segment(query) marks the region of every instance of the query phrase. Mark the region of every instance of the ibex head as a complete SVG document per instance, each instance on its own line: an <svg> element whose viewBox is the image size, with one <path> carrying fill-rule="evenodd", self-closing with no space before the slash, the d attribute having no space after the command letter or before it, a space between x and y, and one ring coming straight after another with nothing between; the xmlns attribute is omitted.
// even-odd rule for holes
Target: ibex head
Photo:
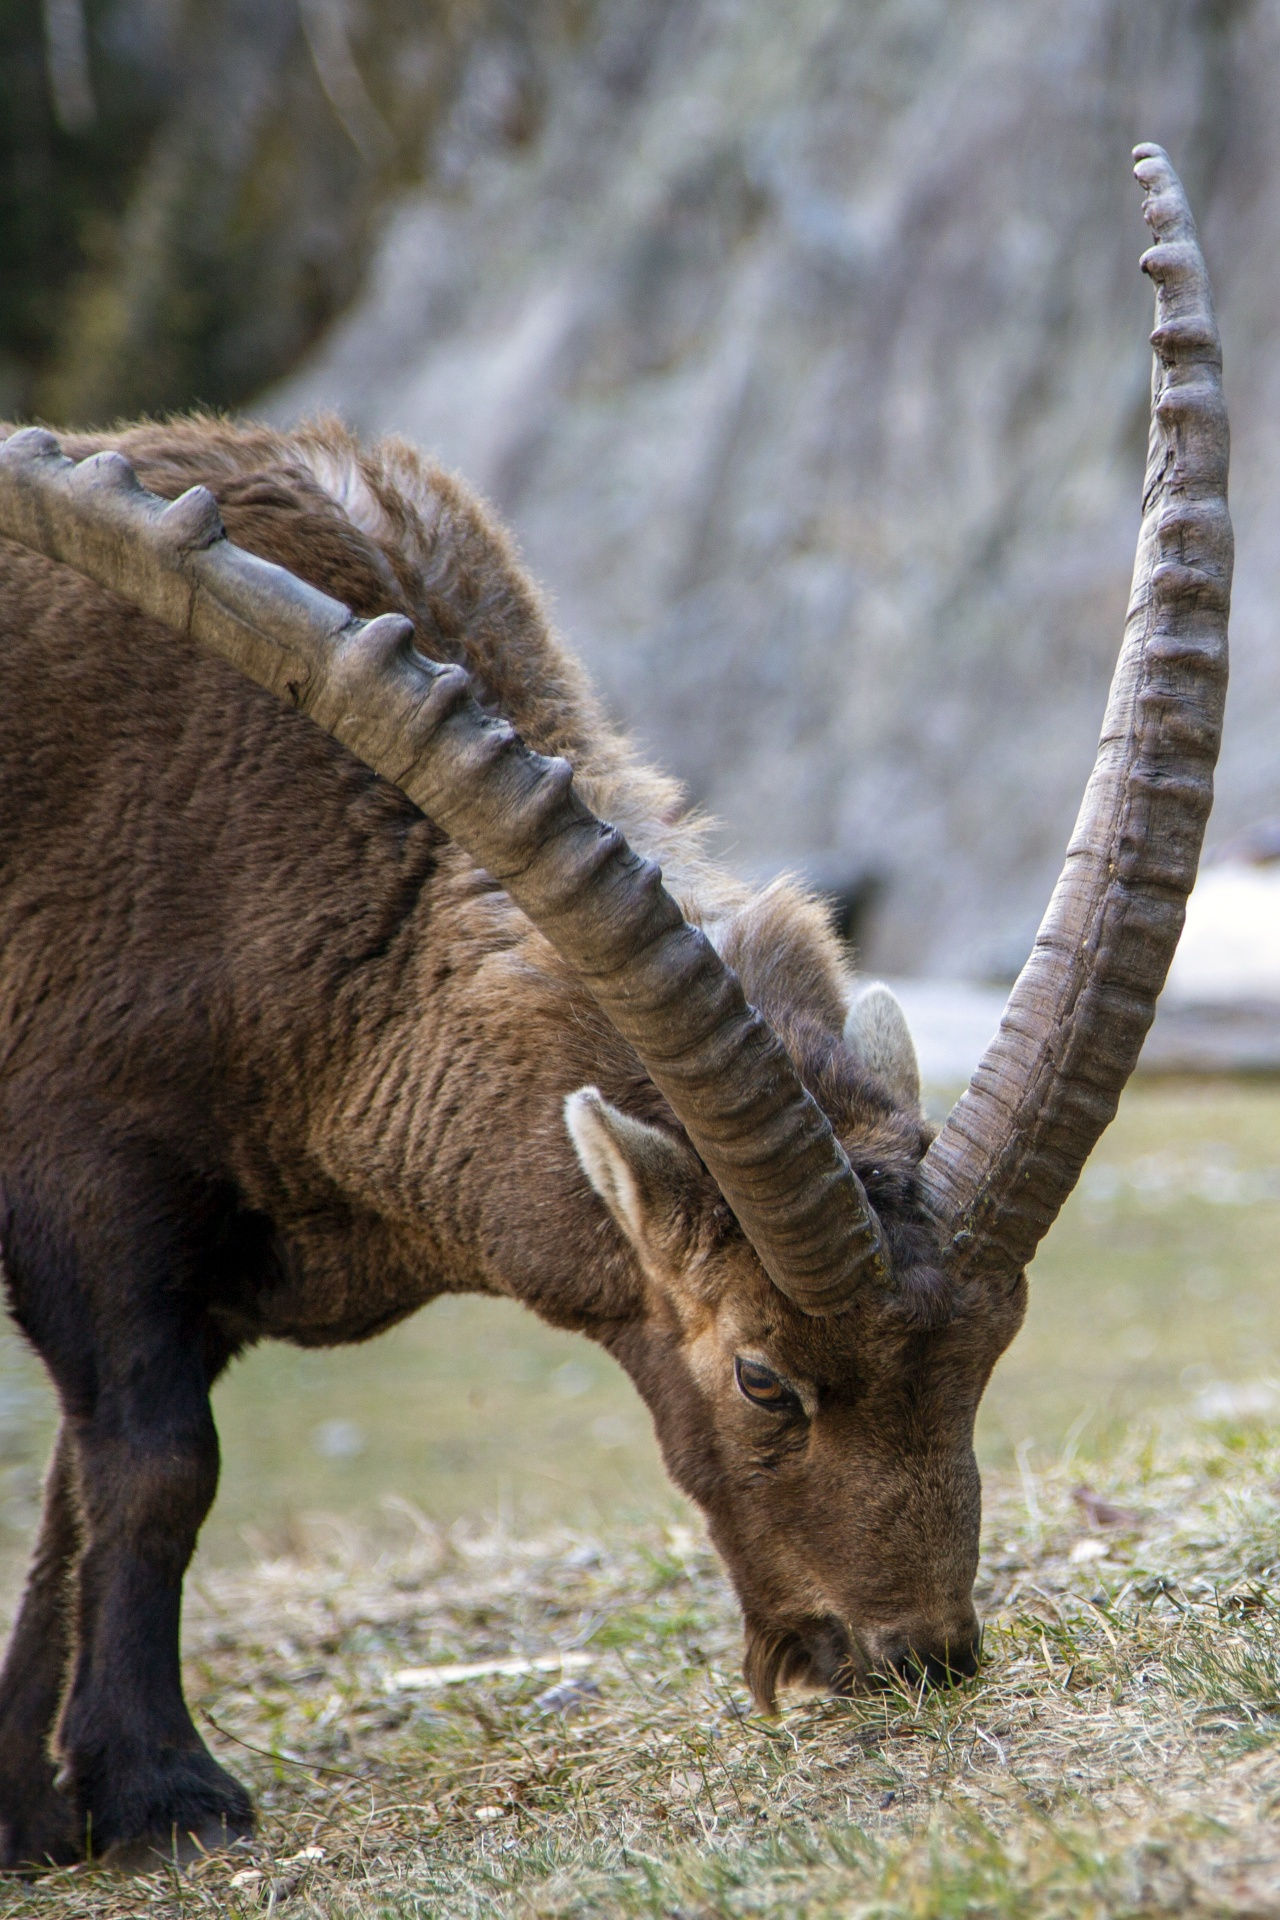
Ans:
<svg viewBox="0 0 1280 1920"><path fill-rule="evenodd" d="M1026 1283L1020 1273L999 1291L949 1283L942 1244L924 1203L919 1171L924 1143L914 1053L895 1001L875 987L854 1007L844 1046L788 1034L790 1051L858 1170L883 1234L894 1285L820 1318L801 1309L769 1279L691 1148L671 1129L623 1112L586 1087L566 1102L568 1123L587 1177L635 1252L646 1292L645 1308L619 1332L614 1349L649 1404L671 1477L702 1507L741 1600L747 1627L747 1677L761 1705L772 1706L778 1685L797 1682L845 1691L876 1673L935 1680L974 1672L979 1638L972 1591L978 1556L980 1492L972 1439L977 1406L993 1364L1023 1319ZM896 1013L898 1053L885 1058L886 1008Z"/></svg>
<svg viewBox="0 0 1280 1920"><path fill-rule="evenodd" d="M790 1677L843 1687L879 1669L935 1675L972 1671L979 1490L971 1443L975 1410L992 1365L1022 1317L1025 1268L1114 1109L1137 1055L1179 933L1210 801L1223 698L1231 550L1219 347L1202 260L1181 188L1159 148L1139 148L1137 169L1157 243L1143 260L1158 289L1152 436L1132 602L1100 748L1064 868L1032 954L973 1081L932 1143L923 1135L909 1051L883 998L855 1011L848 1041L774 1028L745 998L733 968L662 887L660 874L577 798L568 765L536 755L471 700L464 671L423 660L399 616L354 622L343 607L225 543L213 498L198 488L169 505L143 493L118 455L70 465L47 434L16 434L0 452L0 518L5 532L68 562L213 648L316 720L419 805L507 890L593 998L666 1104L655 1116L583 1087L566 1116L584 1173L633 1252L646 1293L611 1342L652 1406L672 1474L704 1507L744 1602L751 1682L764 1701Z"/></svg>

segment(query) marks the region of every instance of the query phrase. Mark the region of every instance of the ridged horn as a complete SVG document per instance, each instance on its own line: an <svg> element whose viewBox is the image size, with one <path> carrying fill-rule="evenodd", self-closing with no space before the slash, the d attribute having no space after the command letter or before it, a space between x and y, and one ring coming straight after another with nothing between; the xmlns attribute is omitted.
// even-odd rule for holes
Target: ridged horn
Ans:
<svg viewBox="0 0 1280 1920"><path fill-rule="evenodd" d="M776 1286L806 1313L825 1315L886 1284L888 1265L875 1212L824 1115L802 1085L791 1059L705 936L685 921L654 864L633 853L619 830L598 820L575 794L569 764L531 752L505 722L485 716L472 697L464 669L430 662L414 650L411 623L396 614L358 622L343 605L227 541L213 495L197 487L170 504L144 490L124 456L105 452L73 464L44 430L28 429L0 444L0 532L74 568L224 658L252 679L304 712L411 799L498 881L570 965L667 1097Z"/></svg>
<svg viewBox="0 0 1280 1920"><path fill-rule="evenodd" d="M1184 190L1162 148L1144 144L1135 149L1135 174L1145 191L1143 213L1156 239L1140 263L1156 285L1152 413L1141 525L1128 616L1096 760L1062 870L1033 951L1010 995L997 1035L925 1158L924 1177L935 1210L951 1232L949 1265L955 1275L980 1274L997 1283L1022 1270L1073 1188L1087 1156L1111 1118L1140 1051L1181 930L1210 806L1226 688L1232 533L1227 511L1228 427L1221 382L1221 351L1207 274Z"/></svg>

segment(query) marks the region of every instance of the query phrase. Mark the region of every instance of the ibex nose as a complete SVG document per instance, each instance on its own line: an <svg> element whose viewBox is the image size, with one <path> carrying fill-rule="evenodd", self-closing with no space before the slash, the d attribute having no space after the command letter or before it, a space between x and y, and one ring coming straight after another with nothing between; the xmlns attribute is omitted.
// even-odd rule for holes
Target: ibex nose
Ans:
<svg viewBox="0 0 1280 1920"><path fill-rule="evenodd" d="M974 1618L942 1633L936 1627L894 1628L873 1636L871 1649L876 1667L883 1675L895 1677L913 1687L935 1687L948 1686L974 1676L978 1670L981 1640L978 1621Z"/></svg>

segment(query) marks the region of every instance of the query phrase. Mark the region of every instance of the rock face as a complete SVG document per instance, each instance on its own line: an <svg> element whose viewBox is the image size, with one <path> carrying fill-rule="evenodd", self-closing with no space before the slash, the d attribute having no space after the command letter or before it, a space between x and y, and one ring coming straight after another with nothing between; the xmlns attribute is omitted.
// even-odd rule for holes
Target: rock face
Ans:
<svg viewBox="0 0 1280 1920"><path fill-rule="evenodd" d="M333 405L363 429L404 431L468 474L515 527L564 627L625 717L731 828L734 857L758 869L799 864L832 883L879 882L864 944L876 966L1000 970L1021 960L1058 865L1092 753L1127 593L1145 437L1151 292L1136 268L1144 237L1127 152L1140 137L1167 144L1198 207L1227 337L1240 557L1234 693L1220 795L1220 832L1277 809L1280 650L1269 643L1280 551L1261 537L1277 487L1276 368L1266 346L1276 299L1276 207L1264 191L1277 163L1280 15L1260 6L1196 3L903 0L612 0L538 44L540 130L518 150L483 137L485 99L503 96L502 47L481 45L459 88L481 135L390 214L364 296L309 366L269 400L275 417Z"/></svg>
<svg viewBox="0 0 1280 1920"><path fill-rule="evenodd" d="M1005 972L1022 958L1057 867L1090 760L1127 591L1145 432L1150 291L1135 269L1144 238L1127 153L1139 137L1167 144L1199 209L1227 341L1239 545L1235 672L1216 834L1280 813L1279 649L1270 642L1280 551L1266 536L1280 483L1273 317L1277 306L1280 13L1242 0L1078 0L474 0L52 0L0 27L0 411L84 422L198 402L237 406L313 354L264 404L277 417L331 405L368 430L401 429L468 474L516 528L569 636L651 749L730 825L733 858L760 871L791 864L874 902L861 930L870 965Z"/></svg>

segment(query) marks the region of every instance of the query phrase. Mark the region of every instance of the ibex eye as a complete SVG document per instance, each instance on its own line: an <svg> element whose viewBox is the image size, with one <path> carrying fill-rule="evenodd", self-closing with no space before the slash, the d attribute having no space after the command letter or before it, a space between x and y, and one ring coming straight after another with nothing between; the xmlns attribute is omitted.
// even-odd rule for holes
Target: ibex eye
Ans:
<svg viewBox="0 0 1280 1920"><path fill-rule="evenodd" d="M797 1394L769 1368L761 1363L737 1356L734 1363L736 1384L746 1399L771 1411L790 1413L801 1410L801 1403Z"/></svg>

